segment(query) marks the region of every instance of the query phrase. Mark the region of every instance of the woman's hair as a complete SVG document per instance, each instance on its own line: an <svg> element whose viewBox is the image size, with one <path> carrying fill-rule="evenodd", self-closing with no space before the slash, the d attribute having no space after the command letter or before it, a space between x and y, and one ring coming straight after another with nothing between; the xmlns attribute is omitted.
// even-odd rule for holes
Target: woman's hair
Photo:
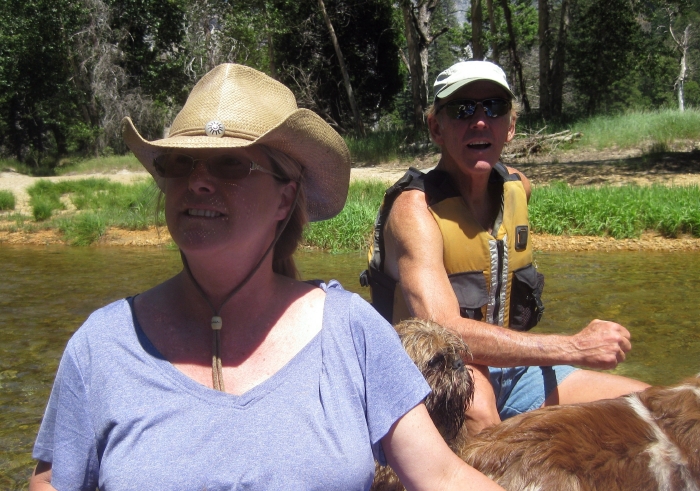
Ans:
<svg viewBox="0 0 700 491"><path fill-rule="evenodd" d="M292 158L280 151L264 145L260 145L261 150L267 155L271 162L274 172L286 180L298 182L296 204L286 225L274 247L273 256L273 272L298 280L298 272L293 257L308 221L306 205L306 195L302 180L302 166Z"/></svg>

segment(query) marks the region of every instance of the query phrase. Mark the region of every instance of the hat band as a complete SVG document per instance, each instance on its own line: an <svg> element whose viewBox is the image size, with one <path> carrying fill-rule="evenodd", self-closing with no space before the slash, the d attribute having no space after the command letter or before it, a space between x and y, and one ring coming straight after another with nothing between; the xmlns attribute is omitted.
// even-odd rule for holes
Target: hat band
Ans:
<svg viewBox="0 0 700 491"><path fill-rule="evenodd" d="M246 132L237 131L225 130L223 137L237 138L252 141L258 139L261 135L256 133ZM188 129L180 130L176 132L171 132L168 136L168 138L185 136L185 137L192 136L208 136L205 131L202 126L202 128L192 129Z"/></svg>

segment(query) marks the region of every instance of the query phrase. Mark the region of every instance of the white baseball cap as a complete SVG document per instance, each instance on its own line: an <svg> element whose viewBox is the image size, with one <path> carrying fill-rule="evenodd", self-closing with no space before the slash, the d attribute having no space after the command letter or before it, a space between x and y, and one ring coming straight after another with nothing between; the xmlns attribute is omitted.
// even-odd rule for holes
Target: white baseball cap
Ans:
<svg viewBox="0 0 700 491"><path fill-rule="evenodd" d="M485 80L493 82L504 88L513 99L515 97L508 84L505 73L500 67L493 63L486 61L475 61L470 61L458 62L442 72L438 75L434 84L435 100L447 97L462 87L470 83L481 80Z"/></svg>

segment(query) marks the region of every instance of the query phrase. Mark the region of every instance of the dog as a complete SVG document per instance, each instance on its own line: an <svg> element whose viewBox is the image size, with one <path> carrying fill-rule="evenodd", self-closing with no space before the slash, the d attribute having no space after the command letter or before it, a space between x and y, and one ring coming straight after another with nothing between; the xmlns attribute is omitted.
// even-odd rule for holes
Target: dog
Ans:
<svg viewBox="0 0 700 491"><path fill-rule="evenodd" d="M474 394L473 380L471 370L465 365L464 360L471 360L471 354L467 345L459 336L431 321L416 319L407 319L395 326L405 350L421 372L432 390L424 402L434 424L451 449L457 453L462 439L462 430L466 417L466 412L471 404ZM370 491L401 491L405 489L390 466L380 466L375 463L375 477Z"/></svg>
<svg viewBox="0 0 700 491"><path fill-rule="evenodd" d="M643 491L647 490L700 491L700 375L672 387L651 387L642 392L618 398L578 404L547 407L514 417L474 435L467 435L463 416L453 416L469 405L474 392L470 371L455 359L470 360L468 348L459 337L434 322L413 319L398 324L396 328L409 355L423 372L434 391L426 401L429 413L448 444L457 455L508 490L575 491ZM404 489L390 468L379 468L372 489L376 491ZM454 388L450 384L460 384L463 388Z"/></svg>

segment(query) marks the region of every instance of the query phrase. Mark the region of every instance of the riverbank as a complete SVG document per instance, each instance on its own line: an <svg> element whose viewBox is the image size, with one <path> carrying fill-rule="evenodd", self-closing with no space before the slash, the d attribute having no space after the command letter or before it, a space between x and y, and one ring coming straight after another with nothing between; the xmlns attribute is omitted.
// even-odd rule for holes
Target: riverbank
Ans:
<svg viewBox="0 0 700 491"><path fill-rule="evenodd" d="M555 181L563 181L573 186L636 184L642 186L656 184L685 186L700 185L700 151L674 152L651 156L636 151L616 152L607 151L570 154L560 153L556 159L542 157L516 160L507 163L521 170L527 175L534 186L545 185ZM41 223L31 227L13 227L17 214L32 217L27 189L41 178L54 182L97 177L128 184L149 179L148 173L119 170L111 173L82 174L36 178L12 172L0 172L0 190L9 190L15 195L15 210L0 212L0 244L27 245L55 245L68 244L60 230L42 227ZM639 238L617 240L609 237L591 236L568 236L532 234L535 251L588 251L640 250L659 251L700 250L700 238L689 236L666 238L658 234L646 233ZM92 246L97 247L111 246L168 247L172 244L166 227L135 231L110 227ZM351 169L351 180L379 180L388 184L396 181L409 165L424 170L433 167L438 161L438 154L428 154L409 162L397 161L373 165L365 164Z"/></svg>
<svg viewBox="0 0 700 491"><path fill-rule="evenodd" d="M532 234L534 251L664 251L668 252L679 251L700 251L700 238L689 237L667 238L652 234L643 234L639 239L615 239L608 237L584 236L557 236L545 234ZM174 247L167 229L151 227L147 230L137 231L109 228L103 236L90 247L107 247L116 246L139 247ZM59 231L51 229L31 232L0 230L0 244L41 246L54 245L68 245Z"/></svg>

